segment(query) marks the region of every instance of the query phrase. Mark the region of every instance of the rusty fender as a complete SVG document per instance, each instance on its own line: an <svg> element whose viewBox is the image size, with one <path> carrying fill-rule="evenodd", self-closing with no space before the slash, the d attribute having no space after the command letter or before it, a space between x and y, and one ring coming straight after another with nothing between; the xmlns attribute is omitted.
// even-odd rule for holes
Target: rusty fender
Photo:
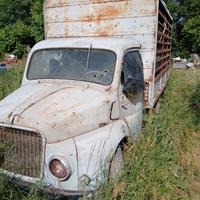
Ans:
<svg viewBox="0 0 200 200"><path fill-rule="evenodd" d="M127 125L123 120L118 120L103 127L79 136L75 137L74 141L77 147L78 153L78 163L79 175L87 175L91 179L91 183L87 189L93 189L101 183L105 181L108 173L110 163L111 159L117 148L119 144L124 137L128 136L129 132ZM79 188L82 189L84 188Z"/></svg>
<svg viewBox="0 0 200 200"><path fill-rule="evenodd" d="M124 121L118 120L110 124L92 131L70 139L67 139L61 142L47 144L46 147L45 157L43 182L48 185L57 188L65 190L66 189L75 191L80 190L94 190L98 185L106 180L106 176L108 172L110 161L116 149L121 141L124 137L128 136L129 132L127 125ZM67 159L70 163L72 169L72 173L68 180L60 181L54 178L50 172L48 167L50 159L55 156L59 156ZM87 187L81 184L80 178L84 176L89 177L90 183Z"/></svg>

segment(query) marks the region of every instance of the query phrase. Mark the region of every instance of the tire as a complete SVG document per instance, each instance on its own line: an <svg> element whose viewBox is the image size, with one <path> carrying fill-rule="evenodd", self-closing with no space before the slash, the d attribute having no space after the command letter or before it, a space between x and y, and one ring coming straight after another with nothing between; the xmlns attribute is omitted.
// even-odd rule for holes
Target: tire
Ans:
<svg viewBox="0 0 200 200"><path fill-rule="evenodd" d="M122 151L121 146L118 146L118 147L112 159L110 164L109 177L109 181L115 181L118 176L119 176L121 171L122 171L124 164L123 152Z"/></svg>
<svg viewBox="0 0 200 200"><path fill-rule="evenodd" d="M159 113L161 104L160 103L160 98L153 109L156 114L158 114Z"/></svg>

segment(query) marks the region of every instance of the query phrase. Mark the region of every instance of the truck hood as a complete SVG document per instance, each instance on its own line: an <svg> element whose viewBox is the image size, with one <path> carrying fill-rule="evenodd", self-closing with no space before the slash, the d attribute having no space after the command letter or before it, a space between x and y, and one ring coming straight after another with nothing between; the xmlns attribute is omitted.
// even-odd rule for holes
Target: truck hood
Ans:
<svg viewBox="0 0 200 200"><path fill-rule="evenodd" d="M93 130L106 124L109 122L111 104L106 94L91 88L87 87L68 86L59 84L47 84L41 83L39 84L23 86L11 94L0 102L0 123L5 124L30 128L42 132L45 136L48 143L58 142L84 133Z"/></svg>

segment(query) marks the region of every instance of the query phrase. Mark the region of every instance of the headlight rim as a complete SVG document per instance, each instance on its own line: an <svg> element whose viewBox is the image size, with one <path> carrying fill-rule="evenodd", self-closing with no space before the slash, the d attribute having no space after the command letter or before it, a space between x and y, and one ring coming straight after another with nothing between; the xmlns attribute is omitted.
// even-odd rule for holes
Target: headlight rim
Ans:
<svg viewBox="0 0 200 200"><path fill-rule="evenodd" d="M65 156L56 155L51 157L50 158L48 164L48 169L51 175L51 176L60 181L66 181L72 174L72 168L69 160L64 157ZM57 160L61 162L62 166L63 164L67 172L67 175L63 178L59 178L54 175L51 171L50 169L50 165L53 160Z"/></svg>

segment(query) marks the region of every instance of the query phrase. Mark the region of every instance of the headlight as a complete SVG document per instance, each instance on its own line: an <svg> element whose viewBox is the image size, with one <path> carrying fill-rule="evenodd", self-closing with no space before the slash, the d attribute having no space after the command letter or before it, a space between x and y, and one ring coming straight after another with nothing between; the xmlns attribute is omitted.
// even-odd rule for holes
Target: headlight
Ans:
<svg viewBox="0 0 200 200"><path fill-rule="evenodd" d="M49 169L52 175L59 180L64 181L64 180L68 179L71 174L71 167L68 161L62 157L55 157L53 158L52 158L49 164Z"/></svg>

